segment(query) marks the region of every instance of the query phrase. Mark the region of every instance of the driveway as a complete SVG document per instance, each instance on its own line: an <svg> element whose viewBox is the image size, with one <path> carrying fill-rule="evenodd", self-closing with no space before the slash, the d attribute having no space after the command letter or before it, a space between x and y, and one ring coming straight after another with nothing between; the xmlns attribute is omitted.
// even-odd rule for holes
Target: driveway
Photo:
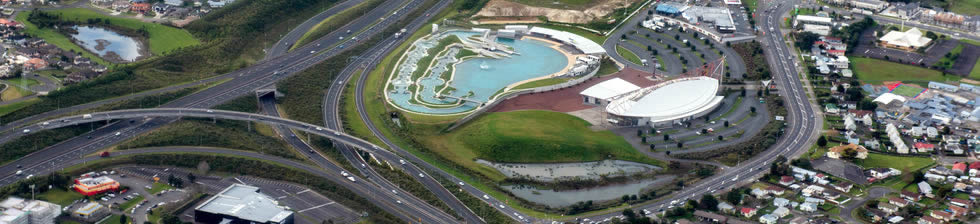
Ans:
<svg viewBox="0 0 980 224"><path fill-rule="evenodd" d="M841 210L841 217L844 219L845 223L864 223L860 219L852 216L852 211L862 206L869 200L873 200L884 196L889 193L894 191L890 188L884 187L875 187L869 188L867 192L864 196L860 197L853 198L850 203L846 204Z"/></svg>

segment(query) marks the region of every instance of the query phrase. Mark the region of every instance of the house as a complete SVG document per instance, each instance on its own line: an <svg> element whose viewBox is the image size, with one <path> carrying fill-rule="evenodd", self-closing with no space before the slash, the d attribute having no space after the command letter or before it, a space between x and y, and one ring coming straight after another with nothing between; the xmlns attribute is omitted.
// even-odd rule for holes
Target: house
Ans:
<svg viewBox="0 0 980 224"><path fill-rule="evenodd" d="M837 106L836 104L828 103L826 104L825 105L825 112L833 114L836 114L840 112L840 110Z"/></svg>
<svg viewBox="0 0 980 224"><path fill-rule="evenodd" d="M967 164L962 162L958 162L953 165L952 170L953 174L958 175L962 175L967 173Z"/></svg>
<svg viewBox="0 0 980 224"><path fill-rule="evenodd" d="M842 181L834 184L833 185L834 189L836 189L838 190L846 193L850 191L853 186L853 184L849 182Z"/></svg>
<svg viewBox="0 0 980 224"><path fill-rule="evenodd" d="M817 210L817 204L808 202L802 203L799 207L800 210L806 212L816 212Z"/></svg>
<svg viewBox="0 0 980 224"><path fill-rule="evenodd" d="M878 208L883 211L889 214L893 214L897 212L898 212L899 208L898 206L891 204L890 204L883 202L879 202L878 204Z"/></svg>
<svg viewBox="0 0 980 224"><path fill-rule="evenodd" d="M766 190L758 189L760 188L755 188L751 190L750 194L756 197L757 198L768 198L768 193Z"/></svg>
<svg viewBox="0 0 980 224"><path fill-rule="evenodd" d="M766 188L766 190L767 192L777 196L782 195L783 195L785 191L786 190L782 188L777 186L770 186Z"/></svg>
<svg viewBox="0 0 980 224"><path fill-rule="evenodd" d="M949 169L945 167L941 166L937 166L937 167L932 168L928 171L934 173L941 175L948 175L952 174L952 171Z"/></svg>
<svg viewBox="0 0 980 224"><path fill-rule="evenodd" d="M854 151L854 158L863 159L867 158L868 151L865 147L855 144L848 144L846 145L840 145L833 147L828 150L827 155L830 158L839 159L846 156L848 151Z"/></svg>
<svg viewBox="0 0 980 224"><path fill-rule="evenodd" d="M749 218L755 215L757 211L757 209L748 207L741 207L740 212L744 217Z"/></svg>
<svg viewBox="0 0 980 224"><path fill-rule="evenodd" d="M950 204L968 208L971 207L972 203L968 200L958 198L954 198L950 200Z"/></svg>
<svg viewBox="0 0 980 224"><path fill-rule="evenodd" d="M936 210L932 210L930 214L931 217L945 221L948 221L952 219L953 217L952 213L947 212L943 211Z"/></svg>
<svg viewBox="0 0 980 224"><path fill-rule="evenodd" d="M140 14L144 14L148 12L152 9L152 5L144 2L145 3L133 3L130 7L130 12L132 12Z"/></svg>
<svg viewBox="0 0 980 224"><path fill-rule="evenodd" d="M37 70L45 68L48 64L45 60L38 58L32 58L28 60L23 64L23 65L25 69L32 70Z"/></svg>
<svg viewBox="0 0 980 224"><path fill-rule="evenodd" d="M926 133L927 137L931 138L935 138L938 137L938 131L935 127L931 127L931 126L926 128Z"/></svg>
<svg viewBox="0 0 980 224"><path fill-rule="evenodd" d="M871 217L871 219L875 222L879 222L884 219L887 218L888 215L889 214L879 209L867 209L867 215Z"/></svg>
<svg viewBox="0 0 980 224"><path fill-rule="evenodd" d="M773 201L773 205L777 207L784 207L788 205L789 205L790 201L788 199L782 198L775 198Z"/></svg>
<svg viewBox="0 0 980 224"><path fill-rule="evenodd" d="M907 200L912 202L916 202L920 200L921 196L920 194L911 192L909 191L902 191L901 194L902 197Z"/></svg>
<svg viewBox="0 0 980 224"><path fill-rule="evenodd" d="M826 201L823 199L816 198L810 197L806 197L804 200L805 203L811 203L819 205L823 204Z"/></svg>
<svg viewBox="0 0 980 224"><path fill-rule="evenodd" d="M904 219L903 217L899 216L893 216L888 219L889 224L890 223L899 223L903 221Z"/></svg>
<svg viewBox="0 0 980 224"><path fill-rule="evenodd" d="M782 185L787 186L791 185L794 181L794 178L791 176L782 176L779 183ZM980 163L976 163L979 164L980 164Z"/></svg>
<svg viewBox="0 0 980 224"><path fill-rule="evenodd" d="M728 218L725 216L718 214L704 211L700 210L698 210L694 212L693 216L699 220L702 221L706 221L714 223L723 223L727 222Z"/></svg>
<svg viewBox="0 0 980 224"><path fill-rule="evenodd" d="M969 209L960 206L954 205L950 205L949 208L949 210L953 212L951 213L955 216L960 216L965 215L969 213Z"/></svg>
<svg viewBox="0 0 980 224"><path fill-rule="evenodd" d="M888 3L884 1L876 0L851 0L848 2L851 7L861 9L868 10L874 12L880 12L880 11L885 9L888 5Z"/></svg>
<svg viewBox="0 0 980 224"><path fill-rule="evenodd" d="M774 210L771 214L776 216L780 218L785 217L785 216L790 214L790 210L788 208L784 207L778 207L778 208Z"/></svg>
<svg viewBox="0 0 980 224"><path fill-rule="evenodd" d="M771 214L768 214L764 215L759 218L759 222L765 224L776 224L778 220L779 219L775 216Z"/></svg>
<svg viewBox="0 0 980 224"><path fill-rule="evenodd" d="M935 145L922 142L917 142L912 146L919 152L930 152L934 150L935 149Z"/></svg>
<svg viewBox="0 0 980 224"><path fill-rule="evenodd" d="M922 216L924 217L920 217L919 221L916 223L921 224L942 224L943 222L943 221L930 216Z"/></svg>
<svg viewBox="0 0 980 224"><path fill-rule="evenodd" d="M904 207L908 205L909 204L908 201L899 197L890 197L889 200L889 204L895 205L900 207Z"/></svg>
<svg viewBox="0 0 980 224"><path fill-rule="evenodd" d="M975 163L971 163L968 167L969 171L969 175L972 176L977 177L975 176L980 176L980 162L973 162Z"/></svg>
<svg viewBox="0 0 980 224"><path fill-rule="evenodd" d="M814 195L822 193L825 189L823 187L815 185L810 185L805 188L802 191L804 195Z"/></svg>
<svg viewBox="0 0 980 224"><path fill-rule="evenodd" d="M719 211L726 213L733 213L734 211L734 207L726 202L720 202L717 207Z"/></svg>

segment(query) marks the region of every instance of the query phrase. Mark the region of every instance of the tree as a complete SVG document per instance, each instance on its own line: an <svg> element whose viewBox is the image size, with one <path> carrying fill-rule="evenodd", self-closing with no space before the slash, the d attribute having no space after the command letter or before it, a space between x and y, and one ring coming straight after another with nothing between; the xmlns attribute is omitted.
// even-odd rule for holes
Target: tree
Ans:
<svg viewBox="0 0 980 224"><path fill-rule="evenodd" d="M842 156L847 159L852 159L856 157L858 153L857 151L852 148L845 148L842 154L843 154Z"/></svg>
<svg viewBox="0 0 980 224"><path fill-rule="evenodd" d="M730 124L729 121L725 120L727 121L724 121L723 125L725 126L723 127L729 127Z"/></svg>
<svg viewBox="0 0 980 224"><path fill-rule="evenodd" d="M754 107L750 107L750 112L753 114L757 113L756 112L756 108L753 106Z"/></svg>
<svg viewBox="0 0 980 224"><path fill-rule="evenodd" d="M641 138L641 142L646 143L647 141L647 137L646 136L642 136Z"/></svg>
<svg viewBox="0 0 980 224"><path fill-rule="evenodd" d="M931 31L927 31L925 35L927 37L934 40L938 39L940 37L937 34Z"/></svg>
<svg viewBox="0 0 980 224"><path fill-rule="evenodd" d="M698 204L700 209L705 210L713 211L717 211L718 200L712 195L710 194L704 194Z"/></svg>
<svg viewBox="0 0 980 224"><path fill-rule="evenodd" d="M642 136L643 135L643 131L639 129L637 131L637 136Z"/></svg>
<svg viewBox="0 0 980 224"><path fill-rule="evenodd" d="M664 134L663 139L664 141L668 141L670 139L669 134Z"/></svg>
<svg viewBox="0 0 980 224"><path fill-rule="evenodd" d="M822 135L818 138L817 143L817 145L821 147L825 147L827 144L828 143L826 137Z"/></svg>
<svg viewBox="0 0 980 224"><path fill-rule="evenodd" d="M655 145L654 144L650 144L649 146L651 151L655 150Z"/></svg>
<svg viewBox="0 0 980 224"><path fill-rule="evenodd" d="M949 126L944 126L946 127L943 127L942 131L943 135L949 135L951 132L951 128L950 130Z"/></svg>
<svg viewBox="0 0 980 224"><path fill-rule="evenodd" d="M647 51L653 51L653 50L652 46L648 45L647 47Z"/></svg>
<svg viewBox="0 0 980 224"><path fill-rule="evenodd" d="M820 35L810 32L802 32L797 35L796 46L802 49L809 49L814 43L815 42L819 40L820 36Z"/></svg>
<svg viewBox="0 0 980 224"><path fill-rule="evenodd" d="M737 205L740 204L742 198L742 194L740 190L738 189L734 189L725 194L725 200L733 205Z"/></svg>
<svg viewBox="0 0 980 224"><path fill-rule="evenodd" d="M206 174L210 171L210 167L208 163L205 161L201 161L197 166L197 168L198 172L202 174Z"/></svg>
<svg viewBox="0 0 980 224"><path fill-rule="evenodd" d="M121 216L120 217L119 222L123 224L127 223L127 216L123 215Z"/></svg>
<svg viewBox="0 0 980 224"><path fill-rule="evenodd" d="M717 138L718 141L723 141L723 137L724 138L722 135L718 135Z"/></svg>
<svg viewBox="0 0 980 224"><path fill-rule="evenodd" d="M683 142L677 142L677 147L679 148L683 148Z"/></svg>
<svg viewBox="0 0 980 224"><path fill-rule="evenodd" d="M740 91L740 95L741 97L745 97L746 95L746 89L743 87L741 87Z"/></svg>

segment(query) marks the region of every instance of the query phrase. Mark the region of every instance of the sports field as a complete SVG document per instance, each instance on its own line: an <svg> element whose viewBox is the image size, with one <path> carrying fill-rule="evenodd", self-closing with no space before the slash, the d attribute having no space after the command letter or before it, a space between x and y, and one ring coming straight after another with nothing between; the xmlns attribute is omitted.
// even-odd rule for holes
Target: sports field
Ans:
<svg viewBox="0 0 980 224"><path fill-rule="evenodd" d="M900 85L893 90L892 93L903 96L908 97L914 97L924 91L924 89L916 87L905 85Z"/></svg>
<svg viewBox="0 0 980 224"><path fill-rule="evenodd" d="M959 80L960 77L953 75L943 76L940 71L930 69L917 66L909 65L871 58L857 57L852 57L851 60L854 66L854 72L857 78L867 83L876 84L880 84L884 81L902 81L906 83L912 83L923 84L932 81L942 82Z"/></svg>

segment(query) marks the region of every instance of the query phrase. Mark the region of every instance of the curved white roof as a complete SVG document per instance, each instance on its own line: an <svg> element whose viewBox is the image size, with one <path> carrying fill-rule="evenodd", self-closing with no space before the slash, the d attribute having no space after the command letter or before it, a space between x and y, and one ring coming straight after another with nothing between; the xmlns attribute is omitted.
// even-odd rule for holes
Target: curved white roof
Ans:
<svg viewBox="0 0 980 224"><path fill-rule="evenodd" d="M716 96L720 86L719 80L708 77L693 77L673 80L640 90L611 102L606 108L607 112L620 116L635 117L648 117L654 122L672 120L694 115L711 109L723 100L723 96Z"/></svg>
<svg viewBox="0 0 980 224"><path fill-rule="evenodd" d="M893 101L897 100L903 103L907 100L903 97L896 94L890 93L884 93L878 97L873 100L873 102L885 104L889 104Z"/></svg>
<svg viewBox="0 0 980 224"><path fill-rule="evenodd" d="M605 54L605 49L600 45L589 39L570 32L563 31L540 27L532 27L530 30L531 33L536 33L549 36L553 38L574 46L586 54Z"/></svg>
<svg viewBox="0 0 980 224"><path fill-rule="evenodd" d="M582 95L605 100L608 100L613 97L632 92L640 89L640 87L626 81L617 77L617 78L610 79L599 83L588 88L579 93Z"/></svg>

